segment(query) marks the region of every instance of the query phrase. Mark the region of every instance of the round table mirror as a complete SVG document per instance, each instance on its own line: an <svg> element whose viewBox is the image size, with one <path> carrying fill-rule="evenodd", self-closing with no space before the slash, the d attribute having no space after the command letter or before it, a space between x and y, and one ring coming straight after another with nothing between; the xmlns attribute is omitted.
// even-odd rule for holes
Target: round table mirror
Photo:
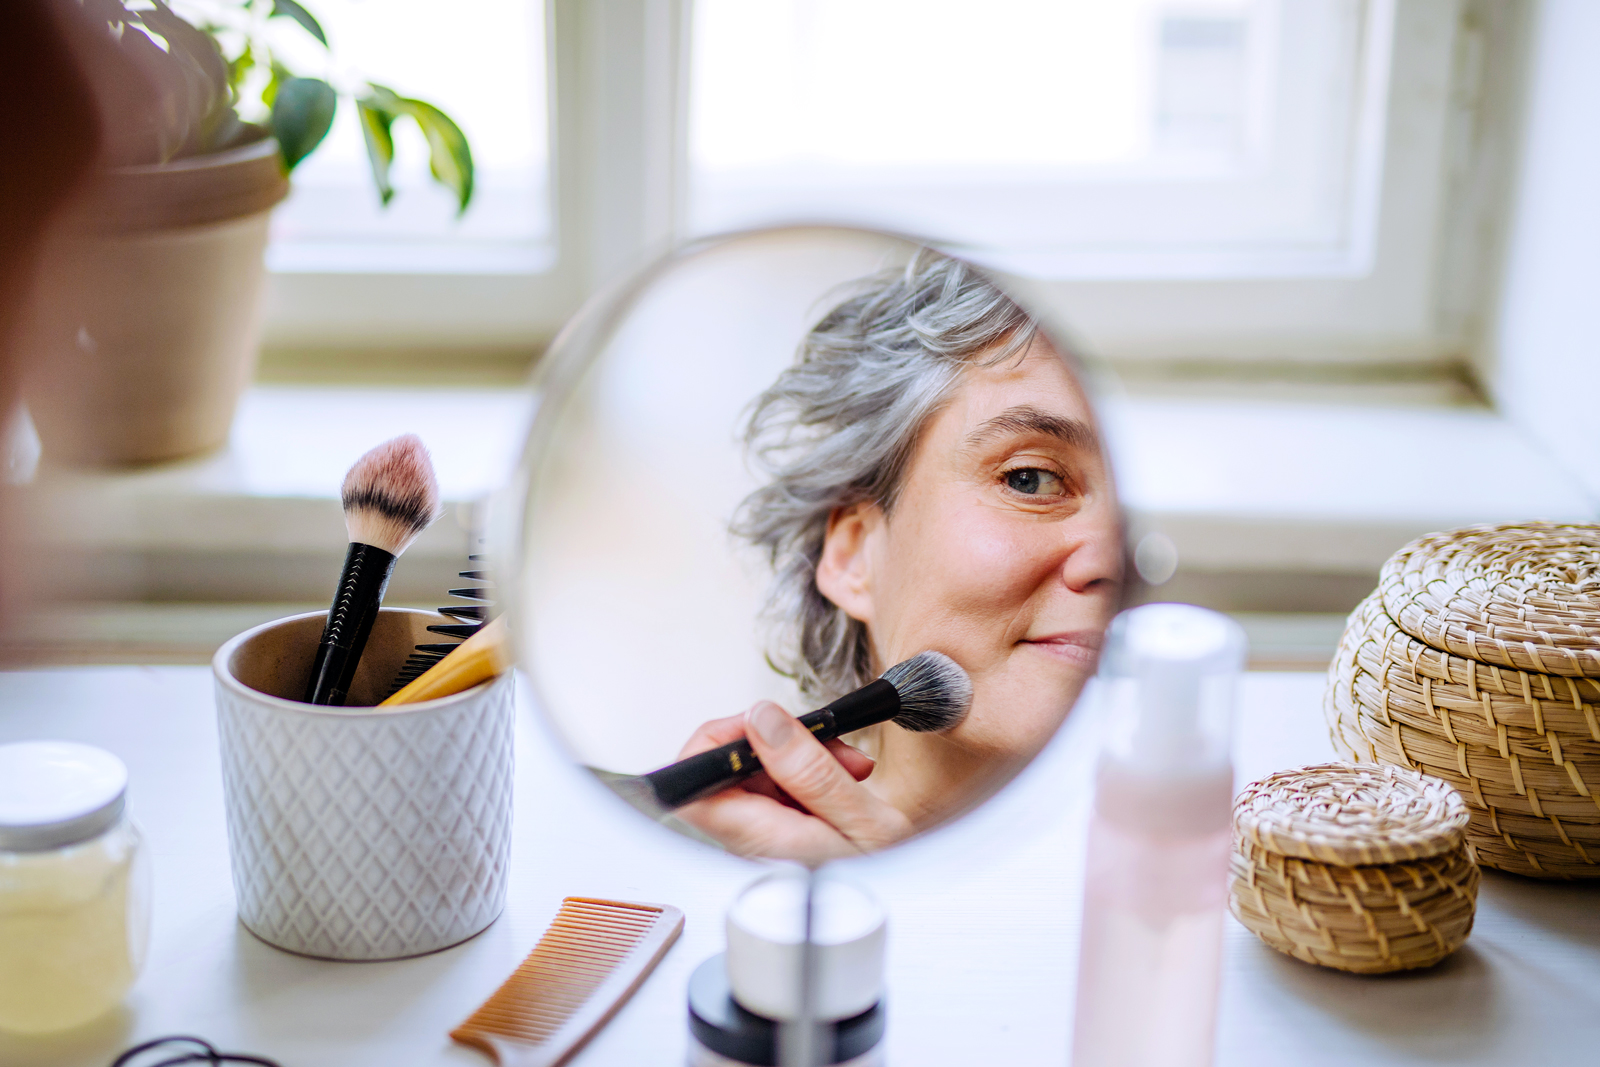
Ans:
<svg viewBox="0 0 1600 1067"><path fill-rule="evenodd" d="M575 758L661 822L739 853L815 863L890 846L961 815L1011 779L1056 732L1094 669L1102 633L1120 604L1124 561L1123 520L1085 381L1066 343L987 272L903 238L839 228L793 227L710 239L678 251L585 307L547 353L526 459L512 624L537 703ZM640 787L641 775L743 739L744 774L754 754L764 769L680 804ZM825 742L793 719L870 685L888 670L904 705L894 717ZM932 651L912 666L965 676L894 675L892 668Z"/></svg>

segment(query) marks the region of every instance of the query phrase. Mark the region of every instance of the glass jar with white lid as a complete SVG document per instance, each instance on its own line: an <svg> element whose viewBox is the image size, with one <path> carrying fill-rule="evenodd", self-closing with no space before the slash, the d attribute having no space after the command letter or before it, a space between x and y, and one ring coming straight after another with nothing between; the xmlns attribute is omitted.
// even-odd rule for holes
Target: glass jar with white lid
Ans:
<svg viewBox="0 0 1600 1067"><path fill-rule="evenodd" d="M116 756L92 746L62 741L29 741L0 746L0 1031L42 1033L67 1029L90 1021L117 1005L136 979L146 956L149 924L149 873L139 833L125 813L127 769Z"/></svg>

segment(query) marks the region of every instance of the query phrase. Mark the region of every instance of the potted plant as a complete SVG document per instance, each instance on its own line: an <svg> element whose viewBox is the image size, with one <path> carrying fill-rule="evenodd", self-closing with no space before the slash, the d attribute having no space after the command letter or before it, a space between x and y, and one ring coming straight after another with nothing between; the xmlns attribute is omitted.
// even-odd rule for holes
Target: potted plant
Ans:
<svg viewBox="0 0 1600 1067"><path fill-rule="evenodd" d="M24 396L49 461L121 466L202 454L225 444L239 395L252 377L260 334L269 212L288 194L288 175L327 136L341 96L352 98L359 115L377 194L385 205L392 197L393 124L414 120L427 140L433 177L452 191L462 213L472 200L474 171L469 144L456 123L437 107L371 82L299 76L272 50L268 33L286 19L327 49L327 36L313 14L294 0L216 0L175 11L165 0L72 0L82 18L105 30L107 51L84 62L115 62L150 91L156 106L123 113L111 139L118 151L78 196L43 256L24 338Z"/></svg>

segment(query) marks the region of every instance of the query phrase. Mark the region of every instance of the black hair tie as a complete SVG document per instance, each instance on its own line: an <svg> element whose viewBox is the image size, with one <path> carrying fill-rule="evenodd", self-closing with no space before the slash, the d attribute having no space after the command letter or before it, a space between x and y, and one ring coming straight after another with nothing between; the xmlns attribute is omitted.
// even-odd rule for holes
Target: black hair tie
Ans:
<svg viewBox="0 0 1600 1067"><path fill-rule="evenodd" d="M221 1052L208 1042L196 1037L181 1035L174 1035L149 1041L126 1050L113 1061L110 1067L130 1067L136 1057L166 1045L179 1046L183 1045L196 1046L181 1051L176 1048L165 1050L179 1054L140 1066L142 1067L175 1067L180 1064L197 1063L216 1065L231 1063L252 1064L262 1067L281 1067L276 1061L263 1057L240 1053Z"/></svg>

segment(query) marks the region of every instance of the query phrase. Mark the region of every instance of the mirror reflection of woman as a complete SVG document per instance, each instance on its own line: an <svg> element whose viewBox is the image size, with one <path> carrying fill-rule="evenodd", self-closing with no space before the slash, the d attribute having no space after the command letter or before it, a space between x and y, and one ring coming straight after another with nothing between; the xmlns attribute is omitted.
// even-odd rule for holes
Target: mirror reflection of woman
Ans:
<svg viewBox="0 0 1600 1067"><path fill-rule="evenodd" d="M1095 664L1104 628L1117 605L1122 563L1121 524L1093 416L1075 375L1026 313L971 267L925 250L904 268L863 280L806 335L795 361L756 402L745 436L751 455L769 481L743 501L733 531L769 554L775 572L766 609L775 627L769 657L817 707L875 679L885 668L930 648L952 656L971 676L975 700L964 722L946 734L912 733L889 722L844 741L821 744L773 702L701 726L683 747L683 757L746 736L767 770L744 784L680 809L679 817L736 852L812 861L881 848L961 812L1006 780L1053 736Z"/></svg>

